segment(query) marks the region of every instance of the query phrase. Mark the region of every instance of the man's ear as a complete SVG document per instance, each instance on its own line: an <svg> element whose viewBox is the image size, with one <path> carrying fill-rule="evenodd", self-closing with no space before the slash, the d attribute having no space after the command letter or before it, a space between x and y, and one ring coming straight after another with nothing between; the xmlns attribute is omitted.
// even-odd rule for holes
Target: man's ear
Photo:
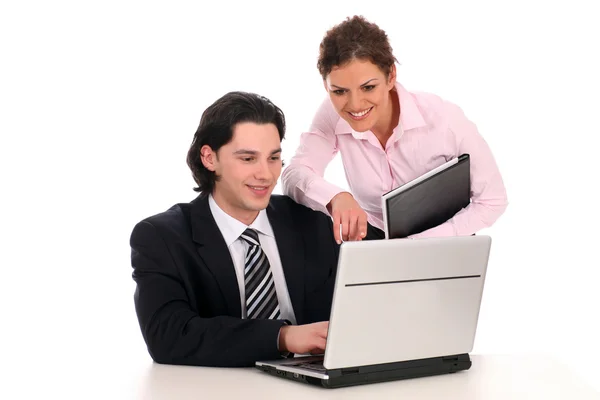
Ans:
<svg viewBox="0 0 600 400"><path fill-rule="evenodd" d="M214 152L210 146L206 145L205 145L201 147L200 152L200 156L202 163L204 166L206 168L210 171L215 172L216 168L215 162L217 161L217 157L215 152Z"/></svg>

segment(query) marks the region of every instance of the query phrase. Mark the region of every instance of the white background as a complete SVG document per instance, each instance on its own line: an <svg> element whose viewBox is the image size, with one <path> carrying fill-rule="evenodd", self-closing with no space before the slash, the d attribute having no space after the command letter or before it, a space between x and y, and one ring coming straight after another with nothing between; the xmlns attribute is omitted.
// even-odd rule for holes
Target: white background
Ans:
<svg viewBox="0 0 600 400"><path fill-rule="evenodd" d="M360 13L387 31L399 62L398 79L407 89L430 91L459 104L490 144L505 181L510 204L504 216L487 233L494 238L475 348L476 353L549 353L568 365L576 374L600 390L600 292L598 172L599 44L597 2L372 1L268 2L141 2L126 1L80 2L5 1L0 7L0 142L1 205L0 280L2 389L12 394L2 398L45 397L54 391L62 398L79 397L78 390L89 390L87 398L135 398L137 383L151 364L135 318L128 238L136 221L196 197L185 157L203 109L229 90L255 91L270 98L285 111L289 129L283 145L285 160L290 158L325 93L316 66L318 46L325 31L348 16ZM338 157L327 170L326 178L346 186Z"/></svg>

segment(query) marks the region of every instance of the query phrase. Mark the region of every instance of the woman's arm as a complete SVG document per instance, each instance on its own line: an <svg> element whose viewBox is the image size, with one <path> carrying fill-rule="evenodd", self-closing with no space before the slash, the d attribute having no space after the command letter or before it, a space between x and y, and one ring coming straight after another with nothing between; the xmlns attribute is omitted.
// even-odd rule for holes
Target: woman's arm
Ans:
<svg viewBox="0 0 600 400"><path fill-rule="evenodd" d="M331 105L329 98L325 98L314 117L308 132L302 133L298 147L288 166L282 172L282 184L283 192L297 202L315 210L329 214L327 207L333 197L344 190L324 180L324 173L327 166L338 152L335 128L339 117Z"/></svg>
<svg viewBox="0 0 600 400"><path fill-rule="evenodd" d="M490 227L504 212L508 204L504 183L492 153L487 143L479 133L475 124L468 119L459 107L447 101L445 105L449 123L448 129L453 139L449 140L450 145L455 147L448 152L458 155L466 153L470 154L471 182L471 203L447 222L418 234L410 236L414 238L448 236L460 236L471 235L484 228Z"/></svg>

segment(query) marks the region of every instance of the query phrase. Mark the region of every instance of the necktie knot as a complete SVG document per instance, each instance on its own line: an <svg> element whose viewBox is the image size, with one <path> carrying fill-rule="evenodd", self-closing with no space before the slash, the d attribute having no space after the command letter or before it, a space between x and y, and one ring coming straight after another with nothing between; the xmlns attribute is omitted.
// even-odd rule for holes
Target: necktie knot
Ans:
<svg viewBox="0 0 600 400"><path fill-rule="evenodd" d="M259 246L260 244L258 236L258 234L254 229L248 228L242 233L243 234L239 237L242 239L252 246Z"/></svg>

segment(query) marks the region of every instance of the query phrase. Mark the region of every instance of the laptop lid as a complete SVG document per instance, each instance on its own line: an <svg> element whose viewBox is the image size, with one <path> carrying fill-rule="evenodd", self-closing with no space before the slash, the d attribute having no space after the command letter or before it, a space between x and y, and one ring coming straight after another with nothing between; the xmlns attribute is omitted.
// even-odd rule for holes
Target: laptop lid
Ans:
<svg viewBox="0 0 600 400"><path fill-rule="evenodd" d="M490 236L467 236L423 239L399 239L368 241L346 242L341 246L324 363L324 368L331 369L396 362L467 353L472 350L477 325L491 242Z"/></svg>

